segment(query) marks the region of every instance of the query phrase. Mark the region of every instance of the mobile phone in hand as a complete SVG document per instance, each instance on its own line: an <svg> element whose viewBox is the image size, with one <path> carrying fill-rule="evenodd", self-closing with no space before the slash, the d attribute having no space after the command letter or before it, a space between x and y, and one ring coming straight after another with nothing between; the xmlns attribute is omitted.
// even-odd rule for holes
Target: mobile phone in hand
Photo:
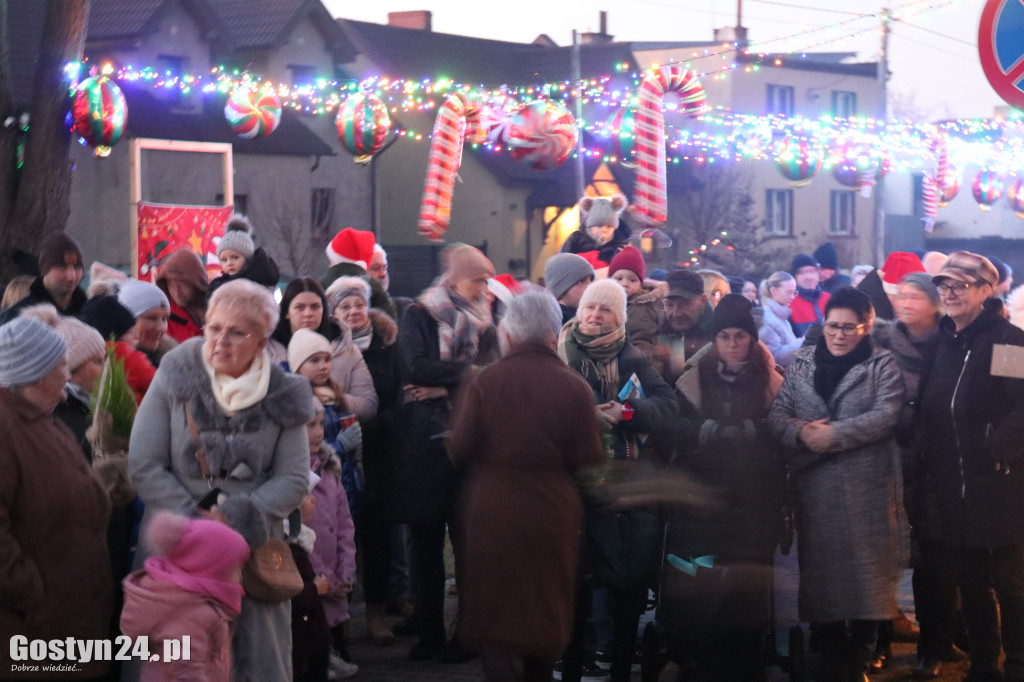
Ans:
<svg viewBox="0 0 1024 682"><path fill-rule="evenodd" d="M197 503L197 508L204 511L209 511L218 504L219 498L222 493L221 489L219 487L215 487Z"/></svg>

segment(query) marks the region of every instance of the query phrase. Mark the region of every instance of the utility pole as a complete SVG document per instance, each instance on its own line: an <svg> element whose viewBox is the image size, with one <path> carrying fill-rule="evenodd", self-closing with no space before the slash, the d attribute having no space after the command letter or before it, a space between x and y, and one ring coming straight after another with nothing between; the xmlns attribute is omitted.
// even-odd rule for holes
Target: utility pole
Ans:
<svg viewBox="0 0 1024 682"><path fill-rule="evenodd" d="M891 19L890 9L885 7L880 14L881 26L881 49L877 67L878 95L879 99L876 114L876 120L884 125L887 118L887 82L889 74L887 56ZM886 213L885 208L885 180L883 176L876 184L874 196L875 205L874 228L874 246L873 253L876 267L881 267L885 260Z"/></svg>
<svg viewBox="0 0 1024 682"><path fill-rule="evenodd" d="M578 147L583 143L583 133L580 123L582 119L582 97L581 74L580 39L578 32L574 29L572 33L572 62L571 67L573 83L576 90L575 101L575 119L578 130L579 140L576 152L576 196L581 198L584 194L586 185L584 179L584 158Z"/></svg>

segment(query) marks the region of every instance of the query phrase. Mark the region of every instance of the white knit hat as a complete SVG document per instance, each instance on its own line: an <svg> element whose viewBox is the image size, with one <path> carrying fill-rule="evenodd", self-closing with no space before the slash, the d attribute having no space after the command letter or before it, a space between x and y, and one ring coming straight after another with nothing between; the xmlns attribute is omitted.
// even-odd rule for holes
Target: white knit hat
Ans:
<svg viewBox="0 0 1024 682"><path fill-rule="evenodd" d="M320 352L331 353L330 345L327 339L318 333L304 327L294 332L288 346L288 362L291 372L297 373L302 364L313 355Z"/></svg>
<svg viewBox="0 0 1024 682"><path fill-rule="evenodd" d="M67 344L67 368L69 373L73 373L89 360L96 357L105 358L106 352L104 340L98 331L89 325L75 318L69 317L62 317L56 325L56 330Z"/></svg>
<svg viewBox="0 0 1024 682"><path fill-rule="evenodd" d="M240 254L248 261L253 255L255 250L254 242L251 237L252 227L247 217L241 214L235 213L229 219L225 227L225 231L218 244L217 253L219 259L224 250L232 250Z"/></svg>
<svg viewBox="0 0 1024 682"><path fill-rule="evenodd" d="M588 285L583 294L579 303L578 310L580 314L588 303L597 303L607 305L618 318L617 325L625 324L627 316L626 312L627 306L626 296L623 287L613 280L609 279L603 279L595 281Z"/></svg>
<svg viewBox="0 0 1024 682"><path fill-rule="evenodd" d="M159 287L149 282L132 279L122 283L117 294L119 302L124 306L137 318L153 308L162 307L169 310L170 306L167 297Z"/></svg>
<svg viewBox="0 0 1024 682"><path fill-rule="evenodd" d="M25 317L18 317L0 327L0 386L15 387L34 383L45 377L66 356L68 348L63 338L51 327L36 319Z"/></svg>

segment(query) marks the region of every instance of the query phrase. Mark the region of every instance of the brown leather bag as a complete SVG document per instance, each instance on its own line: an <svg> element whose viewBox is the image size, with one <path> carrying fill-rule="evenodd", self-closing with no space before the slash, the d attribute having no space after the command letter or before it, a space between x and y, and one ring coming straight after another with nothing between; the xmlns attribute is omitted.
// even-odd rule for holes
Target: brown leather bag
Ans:
<svg viewBox="0 0 1024 682"><path fill-rule="evenodd" d="M279 538L271 538L258 548L252 551L242 570L242 585L247 596L263 601L274 602L289 600L300 593L304 586L303 581L287 544ZM205 450L199 445L195 454L204 478L212 482L212 477L207 462ZM201 442L198 429L186 401L184 405L186 419L191 435L197 443ZM290 530L297 533L297 525Z"/></svg>

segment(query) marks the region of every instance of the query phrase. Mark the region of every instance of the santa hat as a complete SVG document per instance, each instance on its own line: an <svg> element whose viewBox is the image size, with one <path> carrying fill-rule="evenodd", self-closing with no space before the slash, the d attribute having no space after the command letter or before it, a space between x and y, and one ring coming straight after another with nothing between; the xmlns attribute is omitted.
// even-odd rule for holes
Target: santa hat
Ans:
<svg viewBox="0 0 1024 682"><path fill-rule="evenodd" d="M511 275L506 273L489 278L488 283L488 289L495 297L507 306L514 297L523 293L523 288Z"/></svg>
<svg viewBox="0 0 1024 682"><path fill-rule="evenodd" d="M886 294L893 295L898 294L900 284L906 275L916 272L925 272L925 269L919 257L909 252L893 252L888 257L882 269L883 288Z"/></svg>
<svg viewBox="0 0 1024 682"><path fill-rule="evenodd" d="M369 231L358 230L354 228L348 227L342 230L330 241L325 251L331 266L346 262L357 264L365 270L372 259L376 242L374 234Z"/></svg>

